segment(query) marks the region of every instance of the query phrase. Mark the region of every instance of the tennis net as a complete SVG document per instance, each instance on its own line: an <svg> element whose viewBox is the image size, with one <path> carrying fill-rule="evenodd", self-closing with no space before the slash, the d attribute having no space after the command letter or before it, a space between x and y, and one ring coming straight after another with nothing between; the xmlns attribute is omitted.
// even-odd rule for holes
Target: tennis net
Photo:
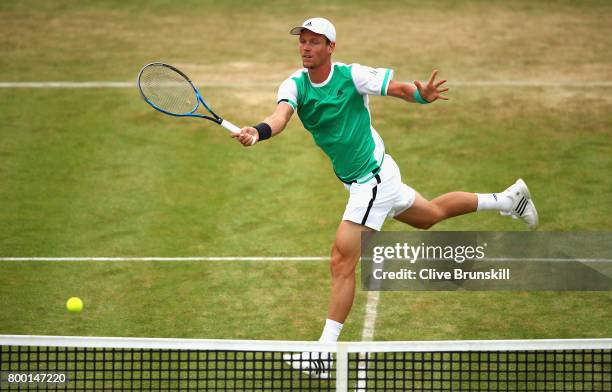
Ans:
<svg viewBox="0 0 612 392"><path fill-rule="evenodd" d="M612 391L612 339L469 341L408 342L348 342L336 343L273 341L77 337L0 335L0 390L111 391L349 391ZM296 365L304 367L304 361L311 367L311 375L291 367Z"/></svg>

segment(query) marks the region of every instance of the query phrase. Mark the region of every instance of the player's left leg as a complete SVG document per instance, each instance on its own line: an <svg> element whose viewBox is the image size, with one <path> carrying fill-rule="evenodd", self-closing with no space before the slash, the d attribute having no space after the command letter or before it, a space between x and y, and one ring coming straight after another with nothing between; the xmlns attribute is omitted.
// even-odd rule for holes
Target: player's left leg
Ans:
<svg viewBox="0 0 612 392"><path fill-rule="evenodd" d="M523 220L532 230L538 226L538 214L527 186L523 180L519 179L503 192L482 194L463 192L453 192L441 195L430 201L426 200L420 194L416 193L414 201L410 207L393 218L421 229L428 229L435 224L445 219L460 215L478 211L491 210L499 211L503 215L510 215L514 218Z"/></svg>
<svg viewBox="0 0 612 392"><path fill-rule="evenodd" d="M417 192L415 198L411 207L394 217L397 220L420 229L428 229L435 224L445 219L476 211L478 204L478 198L475 193L461 192L451 192L440 196L430 201L427 200Z"/></svg>

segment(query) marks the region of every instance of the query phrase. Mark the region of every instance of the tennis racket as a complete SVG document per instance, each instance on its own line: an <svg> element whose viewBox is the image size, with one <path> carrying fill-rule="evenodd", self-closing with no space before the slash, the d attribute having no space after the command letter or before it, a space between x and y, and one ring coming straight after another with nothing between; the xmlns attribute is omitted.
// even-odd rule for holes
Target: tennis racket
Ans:
<svg viewBox="0 0 612 392"><path fill-rule="evenodd" d="M137 80L138 88L143 99L156 110L168 115L180 117L196 117L209 120L220 125L232 133L239 133L241 129L235 125L216 114L204 100L199 91L187 75L175 67L159 62L155 62L146 65L140 70ZM195 113L201 104L210 115ZM253 136L253 143L257 140Z"/></svg>

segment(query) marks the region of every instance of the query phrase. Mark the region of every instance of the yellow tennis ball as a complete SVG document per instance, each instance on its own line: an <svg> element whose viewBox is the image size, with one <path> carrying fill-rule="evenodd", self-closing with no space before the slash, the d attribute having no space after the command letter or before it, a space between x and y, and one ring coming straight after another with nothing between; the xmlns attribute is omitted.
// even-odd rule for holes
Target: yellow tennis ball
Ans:
<svg viewBox="0 0 612 392"><path fill-rule="evenodd" d="M76 313L81 312L83 308L83 303L81 299L77 297L70 297L66 303L66 307L69 312Z"/></svg>

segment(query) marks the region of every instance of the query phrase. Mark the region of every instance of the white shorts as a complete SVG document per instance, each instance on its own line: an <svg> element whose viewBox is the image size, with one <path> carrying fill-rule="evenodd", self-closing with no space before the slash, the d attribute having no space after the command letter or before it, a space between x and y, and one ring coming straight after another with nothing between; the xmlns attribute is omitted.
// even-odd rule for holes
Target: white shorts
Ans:
<svg viewBox="0 0 612 392"><path fill-rule="evenodd" d="M412 206L416 194L415 190L402 182L399 168L390 155L385 155L381 170L372 178L364 183L345 184L346 189L351 193L342 219L364 225L379 232L387 217L394 217Z"/></svg>

